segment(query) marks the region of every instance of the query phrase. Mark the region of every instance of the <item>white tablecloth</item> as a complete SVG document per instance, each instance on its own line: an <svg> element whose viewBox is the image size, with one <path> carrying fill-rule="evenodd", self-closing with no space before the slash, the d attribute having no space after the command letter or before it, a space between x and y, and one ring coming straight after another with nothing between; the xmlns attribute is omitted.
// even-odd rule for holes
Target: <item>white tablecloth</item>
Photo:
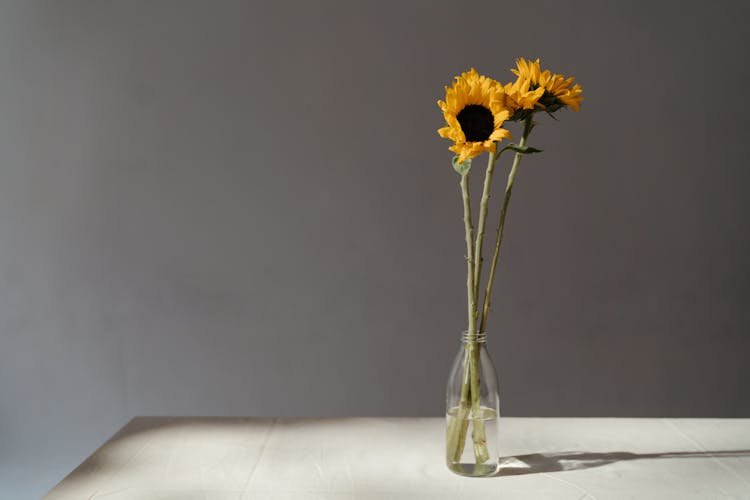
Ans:
<svg viewBox="0 0 750 500"><path fill-rule="evenodd" d="M422 499L426 500L525 499L750 499L750 419L501 418L501 450L504 465L496 477L475 479L456 476L444 466L444 419L431 418L260 419L256 418L135 418L44 497L50 500L134 500L363 499Z"/></svg>

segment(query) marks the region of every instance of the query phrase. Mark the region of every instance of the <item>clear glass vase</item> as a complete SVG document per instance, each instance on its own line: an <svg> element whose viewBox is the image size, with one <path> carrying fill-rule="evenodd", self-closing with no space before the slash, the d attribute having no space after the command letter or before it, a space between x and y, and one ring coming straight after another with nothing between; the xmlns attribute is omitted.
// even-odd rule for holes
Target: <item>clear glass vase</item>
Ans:
<svg viewBox="0 0 750 500"><path fill-rule="evenodd" d="M446 464L450 470L460 475L478 477L496 474L498 467L499 449L498 444L499 404L497 374L486 347L486 334L471 335L464 331L461 340L461 344L451 369L447 384L446 399Z"/></svg>

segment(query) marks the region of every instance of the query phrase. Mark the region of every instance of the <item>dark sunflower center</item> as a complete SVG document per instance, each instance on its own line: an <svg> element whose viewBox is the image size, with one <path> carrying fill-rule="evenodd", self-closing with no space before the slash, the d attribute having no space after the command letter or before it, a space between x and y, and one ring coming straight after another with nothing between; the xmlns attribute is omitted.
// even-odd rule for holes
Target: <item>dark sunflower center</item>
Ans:
<svg viewBox="0 0 750 500"><path fill-rule="evenodd" d="M547 112L551 113L556 111L563 107L564 103L552 93L545 89L544 93L538 102L542 105ZM530 84L530 90L532 91L538 89L538 84Z"/></svg>
<svg viewBox="0 0 750 500"><path fill-rule="evenodd" d="M488 140L494 129L494 119L491 111L482 105L471 104L463 108L457 115L457 119L468 142L478 142Z"/></svg>

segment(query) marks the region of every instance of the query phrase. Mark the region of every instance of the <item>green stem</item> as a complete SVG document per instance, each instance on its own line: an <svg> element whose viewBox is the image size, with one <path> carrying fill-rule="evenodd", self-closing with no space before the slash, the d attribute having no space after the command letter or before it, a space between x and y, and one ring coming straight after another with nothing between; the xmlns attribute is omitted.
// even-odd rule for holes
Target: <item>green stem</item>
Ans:
<svg viewBox="0 0 750 500"><path fill-rule="evenodd" d="M476 324L478 317L478 309L476 300L478 289L474 281L476 261L476 254L472 246L473 238L473 228L471 220L471 206L468 182L469 176L468 172L461 176L461 187L464 209L464 220L467 250L467 291L468 313L468 333L466 343L466 356L465 371L458 414L460 425L450 431L449 442L451 456L457 462L462 454L468 428L468 405L470 397L472 413L478 418L480 409L480 385L478 369L479 357L479 348L476 337L477 333ZM474 451L477 464L485 462L489 457L484 428L475 426L472 436L474 443Z"/></svg>
<svg viewBox="0 0 750 500"><path fill-rule="evenodd" d="M471 218L471 209L469 187L468 188L469 172L462 174L460 184L462 193L464 212L464 216L465 234L467 250L467 301L469 329L469 335L474 336L476 329L476 311L477 309L474 283L473 279L474 273L474 254L472 245L473 239L473 228Z"/></svg>
<svg viewBox="0 0 750 500"><path fill-rule="evenodd" d="M488 204L491 196L490 189L494 170L494 166L497 155L494 153L488 153L489 158L485 176L477 229L476 243L474 253L475 258L474 275L474 295L478 301L481 275L481 270L483 262L482 252L483 240L485 232L486 221L488 210ZM478 306L475 314L478 315Z"/></svg>
<svg viewBox="0 0 750 500"><path fill-rule="evenodd" d="M467 348L464 357L464 371L460 401L457 410L455 418L451 420L448 432L447 448L449 457L452 462L459 462L465 446L465 441L468 428L468 420L470 408L469 400L470 396L469 390L470 386L469 378L470 376L469 370L470 356L471 354Z"/></svg>
<svg viewBox="0 0 750 500"><path fill-rule="evenodd" d="M467 347L471 346L469 372L470 370L470 382L471 406L473 417L474 415L472 438L476 465L482 464L490 458L488 448L484 423L481 419L480 391L479 362L481 348L475 337L473 341L467 343Z"/></svg>
<svg viewBox="0 0 750 500"><path fill-rule="evenodd" d="M464 219L467 253L467 288L468 330L466 345L465 367L460 402L456 417L456 424L448 430L448 454L454 462L458 462L463 452L468 426L469 401L471 398L471 409L479 405L479 385L477 360L474 354L477 348L476 335L476 320L478 316L478 310L476 302L477 290L474 283L475 254L472 245L474 238L471 217L471 206L468 182L469 176L468 172L461 176L461 187L464 210ZM477 448L477 439L483 443L487 440L482 435L475 437L475 455ZM477 456L478 460L485 455L480 446L480 452Z"/></svg>
<svg viewBox="0 0 750 500"><path fill-rule="evenodd" d="M510 173L509 174L505 192L505 196L501 210L500 217L496 233L496 241L489 275L485 291L483 308L479 331L483 334L486 330L486 323L490 305L490 301L495 272L504 231L505 220L517 170L523 153L516 152ZM533 128L532 115L529 115L525 120L523 134L519 144L522 149L525 145L532 128Z"/></svg>
<svg viewBox="0 0 750 500"><path fill-rule="evenodd" d="M471 401L471 411L474 415L472 437L476 465L486 462L490 458L487 446L486 432L482 420L478 419L481 411L479 362L480 354L480 347L477 341L467 342L467 356L469 360L469 378ZM489 153L482 194L474 253L474 297L478 300L481 277L481 270L483 262L482 252L489 201L491 197L491 184L493 176L495 163L498 155L494 153ZM475 313L475 322L478 318L479 309L478 304ZM460 435L460 442L465 442L465 435Z"/></svg>

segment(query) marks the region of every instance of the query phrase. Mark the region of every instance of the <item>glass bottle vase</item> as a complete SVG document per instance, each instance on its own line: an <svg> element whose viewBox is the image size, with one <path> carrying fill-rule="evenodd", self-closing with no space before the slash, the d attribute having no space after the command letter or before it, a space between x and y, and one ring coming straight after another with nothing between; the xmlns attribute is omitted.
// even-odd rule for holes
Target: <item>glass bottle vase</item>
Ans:
<svg viewBox="0 0 750 500"><path fill-rule="evenodd" d="M499 452L498 443L499 411L497 374L486 347L486 334L473 335L463 332L460 346L449 375L446 393L446 464L450 470L460 475L478 477L492 475L497 472Z"/></svg>

